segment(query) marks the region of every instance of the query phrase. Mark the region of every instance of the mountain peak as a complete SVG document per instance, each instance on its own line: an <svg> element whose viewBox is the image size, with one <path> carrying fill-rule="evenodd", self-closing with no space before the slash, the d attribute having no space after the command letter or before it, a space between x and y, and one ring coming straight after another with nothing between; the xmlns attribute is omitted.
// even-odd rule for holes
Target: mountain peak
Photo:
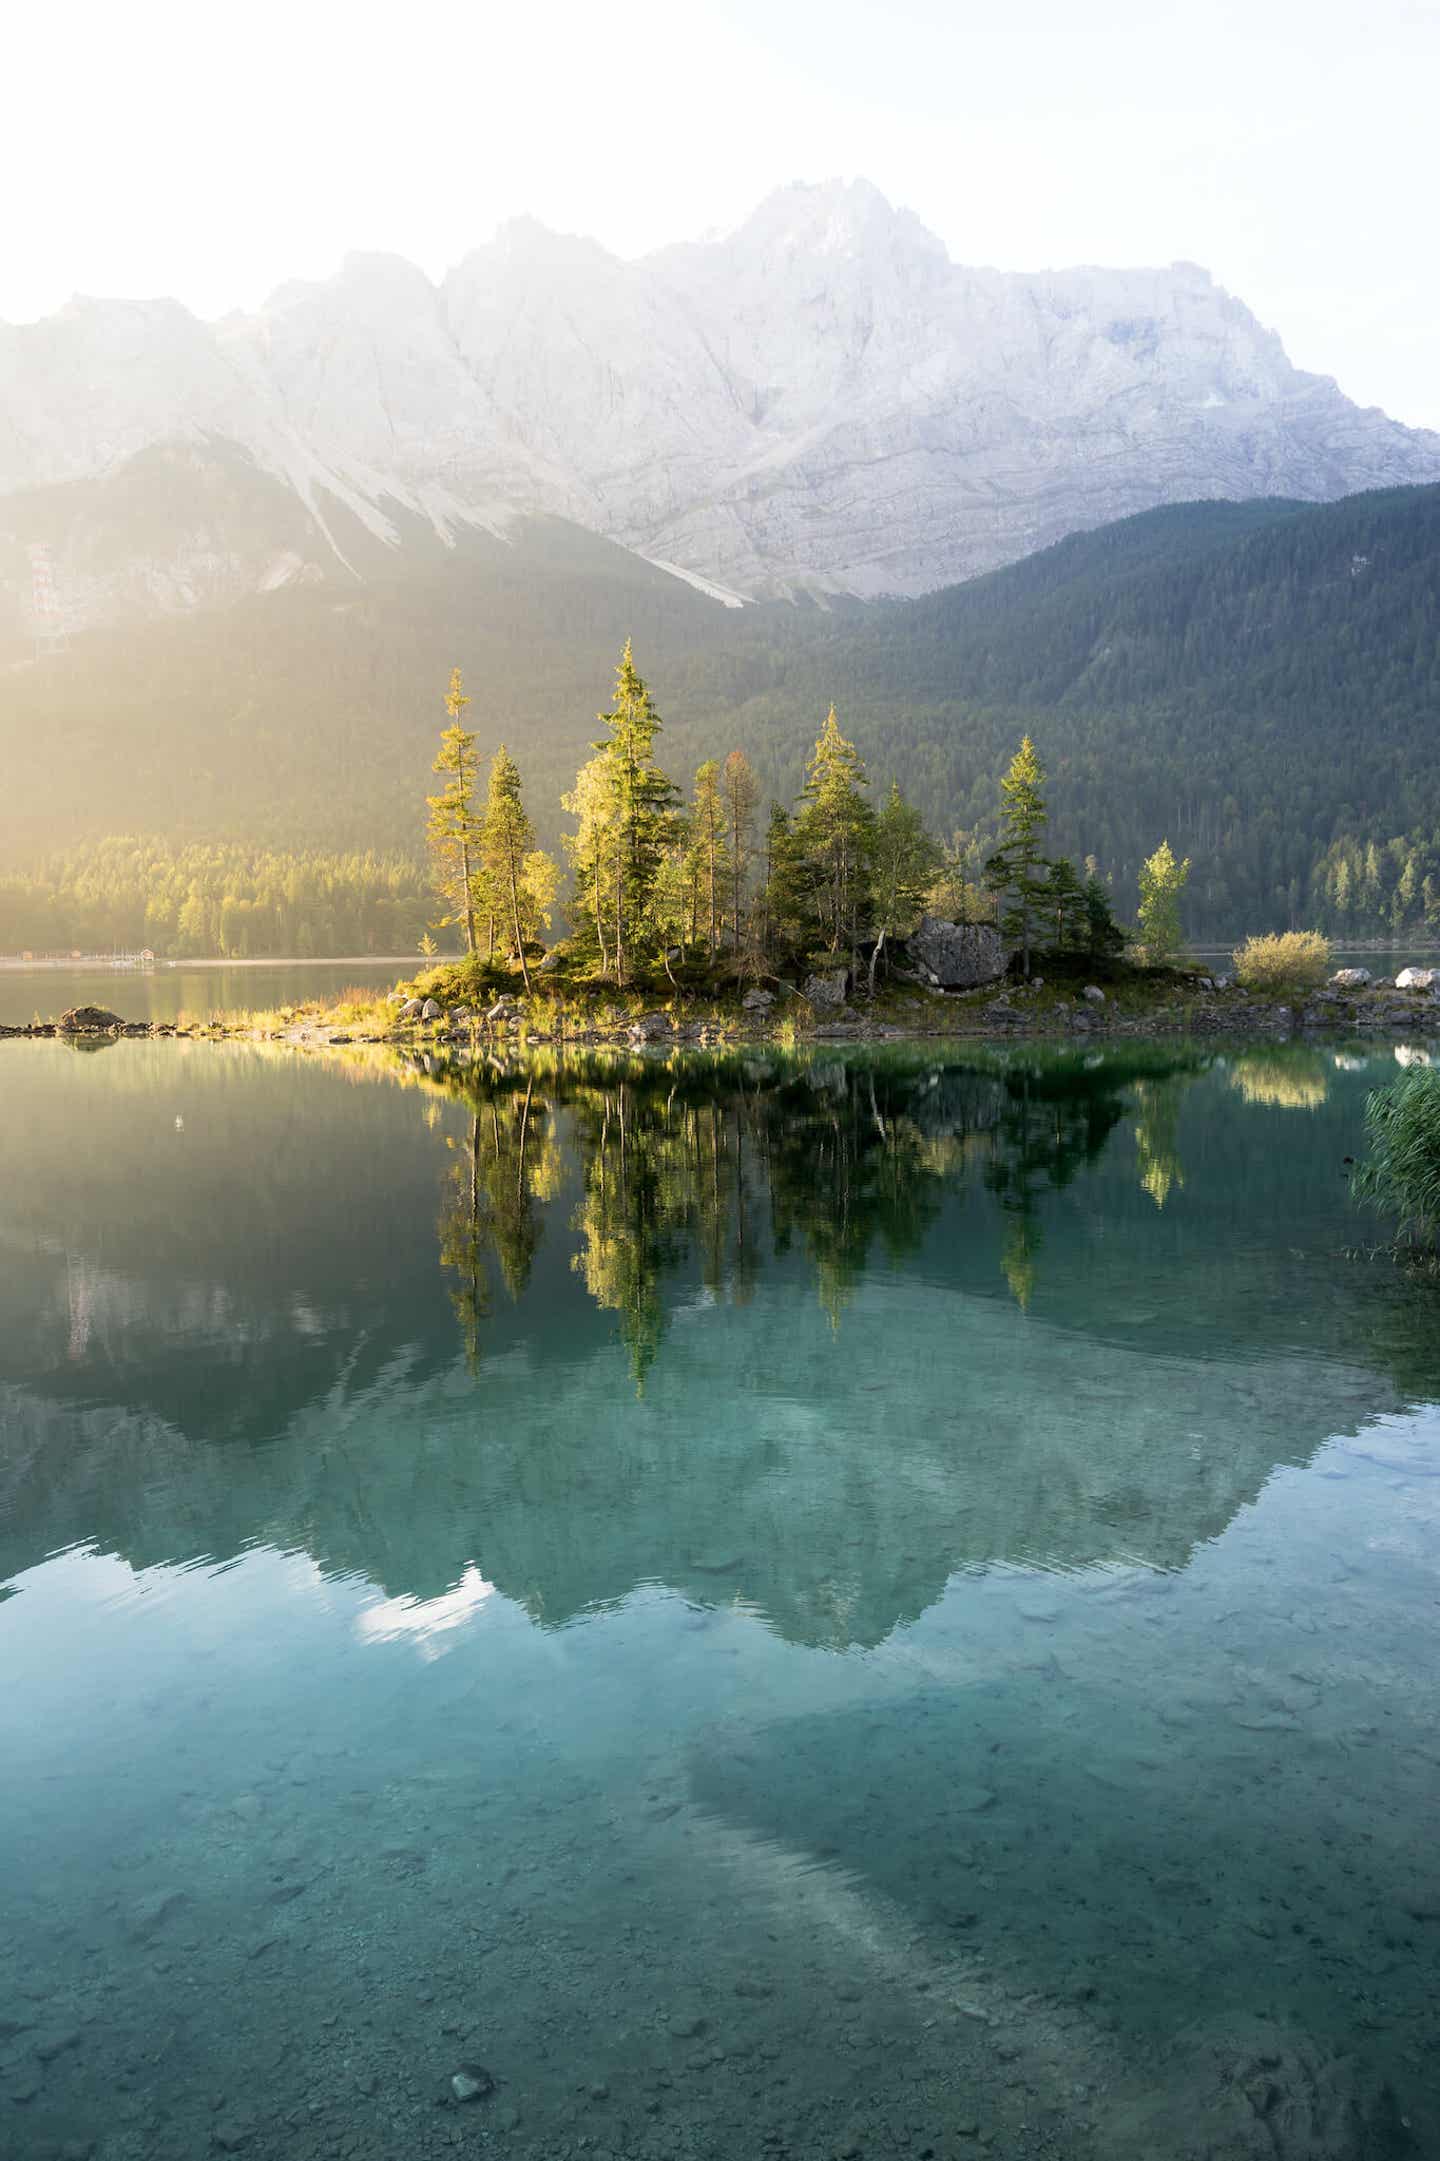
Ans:
<svg viewBox="0 0 1440 2161"><path fill-rule="evenodd" d="M924 253L948 262L946 247L911 210L895 206L869 179L833 177L817 183L794 182L773 191L729 236L732 244L780 247L790 252L851 257L896 249Z"/></svg>
<svg viewBox="0 0 1440 2161"><path fill-rule="evenodd" d="M595 241L516 217L434 286L414 265L390 253L353 254L330 280L281 287L261 313L207 326L171 303L78 303L37 332L0 332L0 496L109 475L150 447L176 439L228 444L291 490L318 551L354 565L418 543L449 546L458 530L516 511L569 518L645 556L743 594L914 594L1005 563L1072 532L1177 499L1274 495L1315 499L1440 477L1440 439L1358 410L1326 379L1293 369L1277 337L1195 264L1010 272L953 265L941 240L866 178L835 177L776 189L730 234L624 261ZM0 524L0 579L27 593L29 526ZM240 510L229 542L237 586L253 575L250 528ZM295 532L279 521L259 575L294 551ZM78 567L92 539L79 492L71 548ZM193 525L175 543L188 565L195 550Z"/></svg>

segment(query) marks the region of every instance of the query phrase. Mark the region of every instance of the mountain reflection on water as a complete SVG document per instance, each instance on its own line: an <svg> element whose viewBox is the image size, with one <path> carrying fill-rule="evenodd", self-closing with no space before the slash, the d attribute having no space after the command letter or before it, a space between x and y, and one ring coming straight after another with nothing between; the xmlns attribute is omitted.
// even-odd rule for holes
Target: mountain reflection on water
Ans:
<svg viewBox="0 0 1440 2161"><path fill-rule="evenodd" d="M213 2150L282 2161L443 2161L459 2147L530 2161L1005 2155L1007 2161L1395 2161L1440 2152L1433 1793L1440 1723L1432 1637L1440 1574L1440 1298L1355 1246L1373 1233L1347 1196L1366 1092L1394 1060L1307 1048L891 1049L878 1054L442 1062L134 1040L82 1057L58 1042L5 1046L0 1227L0 2152L7 2161L190 2161Z"/></svg>
<svg viewBox="0 0 1440 2161"><path fill-rule="evenodd" d="M1317 1050L1230 1055L1140 1044L1098 1052L535 1059L523 1065L425 1058L342 1074L231 1050L123 1045L98 1068L37 1048L0 1242L6 1445L0 1464L0 1579L79 1537L135 1563L235 1555L258 1540L306 1550L328 1572L364 1575L390 1598L446 1596L471 1566L551 1626L659 1580L702 1603L745 1601L798 1643L873 1643L932 1603L953 1571L995 1563L1183 1565L1284 1462L1440 1381L1440 1336L1428 1296L1344 1252L1357 1232L1342 1177L1365 1080Z"/></svg>

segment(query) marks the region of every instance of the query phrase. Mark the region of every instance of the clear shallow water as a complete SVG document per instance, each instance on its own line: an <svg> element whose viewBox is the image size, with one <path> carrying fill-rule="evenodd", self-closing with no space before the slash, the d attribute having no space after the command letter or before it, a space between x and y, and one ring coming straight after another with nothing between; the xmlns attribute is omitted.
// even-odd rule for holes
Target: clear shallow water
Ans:
<svg viewBox="0 0 1440 2161"><path fill-rule="evenodd" d="M4 1045L0 1194L0 2154L34 2157L76 2141L118 2161L204 2155L810 2155L1428 2155L1440 2150L1434 2016L1440 1889L1437 1853L1440 1297L1345 1250L1374 1229L1345 1199L1365 1091L1395 1060L1271 1046L1243 1057L1132 1045L1083 1057L1000 1053L483 1069L322 1065L240 1046L123 1043L86 1057L60 1044ZM447 2081L462 2064L486 2066L496 2092L457 2108Z"/></svg>
<svg viewBox="0 0 1440 2161"><path fill-rule="evenodd" d="M379 990L413 969L419 962L361 959L344 961L269 961L244 964L182 962L143 970L85 967L0 967L0 1026L27 1025L32 1019L53 1020L70 1007L86 1003L100 1004L131 1021L169 1022L184 1015L201 1020L220 1013L335 996L354 985Z"/></svg>

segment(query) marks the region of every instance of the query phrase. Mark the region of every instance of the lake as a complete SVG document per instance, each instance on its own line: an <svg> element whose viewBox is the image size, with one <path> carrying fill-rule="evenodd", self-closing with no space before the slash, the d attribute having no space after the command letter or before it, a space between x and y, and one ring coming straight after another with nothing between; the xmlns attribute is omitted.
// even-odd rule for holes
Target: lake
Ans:
<svg viewBox="0 0 1440 2161"><path fill-rule="evenodd" d="M290 960L240 963L184 961L136 970L89 966L0 966L0 1026L21 1026L36 1018L51 1020L70 1007L90 1002L120 1013L127 1021L172 1022L184 1016L201 1021L219 1013L334 997L354 985L378 993L424 964L418 959L391 958L312 961Z"/></svg>
<svg viewBox="0 0 1440 2161"><path fill-rule="evenodd" d="M1346 1192L1367 1090L1400 1070L1391 1052L1120 1043L1082 1053L982 1047L513 1064L139 1041L5 1043L0 1179L0 2154L186 2161L214 2152L387 2161L468 2151L522 2161L884 2155L1086 2161L1439 2153L1440 1291L1371 1251L1384 1231Z"/></svg>

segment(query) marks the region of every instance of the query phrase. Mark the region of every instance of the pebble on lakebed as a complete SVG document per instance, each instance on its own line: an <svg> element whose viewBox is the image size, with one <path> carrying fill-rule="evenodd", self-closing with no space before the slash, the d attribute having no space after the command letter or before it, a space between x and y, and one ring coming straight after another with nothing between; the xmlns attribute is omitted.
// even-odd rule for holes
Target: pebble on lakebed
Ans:
<svg viewBox="0 0 1440 2161"><path fill-rule="evenodd" d="M450 2091L457 2105L479 2101L494 2093L496 2083L493 2076L485 2067L475 2064L464 2064L459 2067L450 2079Z"/></svg>

